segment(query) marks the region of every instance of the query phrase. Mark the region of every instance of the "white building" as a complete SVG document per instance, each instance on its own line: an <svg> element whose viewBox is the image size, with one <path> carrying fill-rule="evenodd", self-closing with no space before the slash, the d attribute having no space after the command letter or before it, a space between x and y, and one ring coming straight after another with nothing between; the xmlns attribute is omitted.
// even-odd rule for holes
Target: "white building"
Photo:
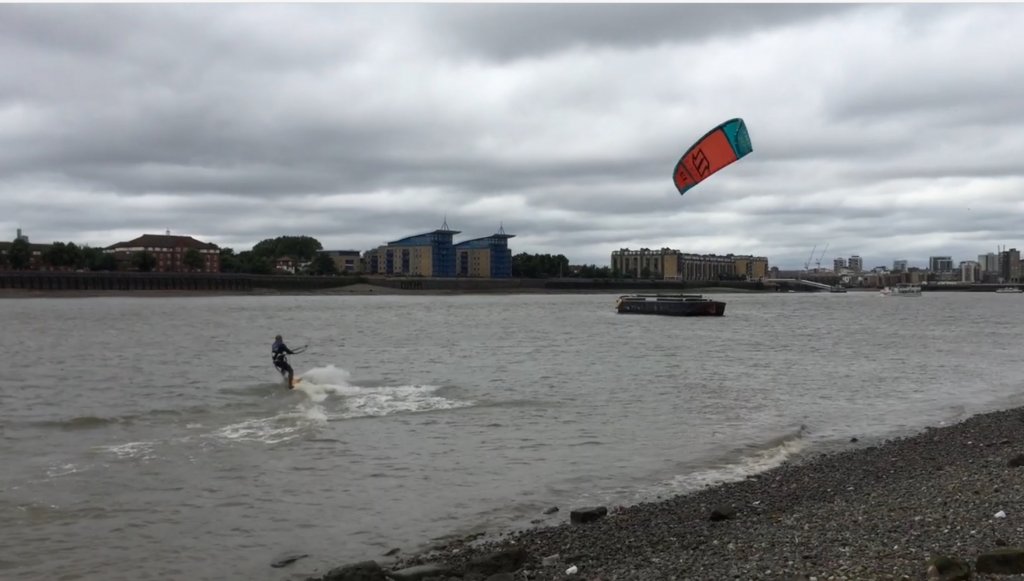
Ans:
<svg viewBox="0 0 1024 581"><path fill-rule="evenodd" d="M972 283L977 282L981 279L982 272L980 267L980 263L973 261L962 261L959 266L961 275L960 280L962 282Z"/></svg>

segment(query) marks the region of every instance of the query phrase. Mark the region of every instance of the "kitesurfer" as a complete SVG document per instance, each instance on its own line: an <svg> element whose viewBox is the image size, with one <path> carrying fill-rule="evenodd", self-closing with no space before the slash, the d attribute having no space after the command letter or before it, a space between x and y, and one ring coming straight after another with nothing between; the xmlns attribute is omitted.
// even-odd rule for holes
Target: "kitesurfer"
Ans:
<svg viewBox="0 0 1024 581"><path fill-rule="evenodd" d="M288 348L284 342L281 335L276 335L275 340L272 346L272 357L274 365L282 375L287 377L287 384L290 389L293 387L293 380L294 372L287 360L287 354L295 354L296 352Z"/></svg>

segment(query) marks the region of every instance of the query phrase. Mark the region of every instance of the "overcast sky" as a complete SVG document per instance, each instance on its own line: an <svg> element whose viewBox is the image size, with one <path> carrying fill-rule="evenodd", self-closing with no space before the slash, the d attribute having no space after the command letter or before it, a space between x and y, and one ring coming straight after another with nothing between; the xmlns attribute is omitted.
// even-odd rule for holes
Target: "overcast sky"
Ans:
<svg viewBox="0 0 1024 581"><path fill-rule="evenodd" d="M439 228L445 218L460 240L487 235L504 225L513 252L564 253L572 263L608 264L613 249L666 246L688 252L765 254L774 266L801 267L817 245L813 260L860 254L868 268L902 258L923 266L930 255L951 255L956 262L1024 241L1024 5L485 5L220 5L2 5L0 18L0 239L11 240L20 226L33 242L70 241L99 246L167 230L243 251L264 238L304 234L317 237L328 249L369 249L387 241ZM745 119L755 151L681 196L672 185L673 166L686 148L712 127L735 116Z"/></svg>

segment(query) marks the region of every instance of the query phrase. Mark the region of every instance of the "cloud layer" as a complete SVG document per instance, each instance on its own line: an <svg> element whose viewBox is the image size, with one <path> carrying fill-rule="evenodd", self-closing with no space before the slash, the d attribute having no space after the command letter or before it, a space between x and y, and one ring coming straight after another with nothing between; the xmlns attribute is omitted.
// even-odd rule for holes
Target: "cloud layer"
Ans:
<svg viewBox="0 0 1024 581"><path fill-rule="evenodd" d="M69 240L101 245L165 229L240 249L285 233L317 236L327 247L365 249L447 223L468 238L494 233L500 223L511 234L513 251L565 253L572 262L606 264L615 248L668 246L691 252L760 253L782 267L803 265L814 245L829 244L829 257L860 254L870 268L902 257L923 264L932 253L967 260L1002 245L1023 245L1020 216L1024 206L1024 118L1018 111L1024 100L1024 5L320 5L7 5L0 11L0 205L0 238L9 239L20 226L36 241ZM738 115L747 121L755 152L680 197L671 184L672 167L685 148L715 124Z"/></svg>

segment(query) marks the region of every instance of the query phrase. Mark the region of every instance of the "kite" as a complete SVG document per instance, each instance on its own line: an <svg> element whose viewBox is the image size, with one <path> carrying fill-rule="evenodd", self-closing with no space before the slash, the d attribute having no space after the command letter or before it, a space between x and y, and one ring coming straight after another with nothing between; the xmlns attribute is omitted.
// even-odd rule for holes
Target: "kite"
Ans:
<svg viewBox="0 0 1024 581"><path fill-rule="evenodd" d="M739 118L734 118L719 125L706 134L689 148L676 164L673 175L674 184L681 195L719 170L752 152L752 146L744 121Z"/></svg>

